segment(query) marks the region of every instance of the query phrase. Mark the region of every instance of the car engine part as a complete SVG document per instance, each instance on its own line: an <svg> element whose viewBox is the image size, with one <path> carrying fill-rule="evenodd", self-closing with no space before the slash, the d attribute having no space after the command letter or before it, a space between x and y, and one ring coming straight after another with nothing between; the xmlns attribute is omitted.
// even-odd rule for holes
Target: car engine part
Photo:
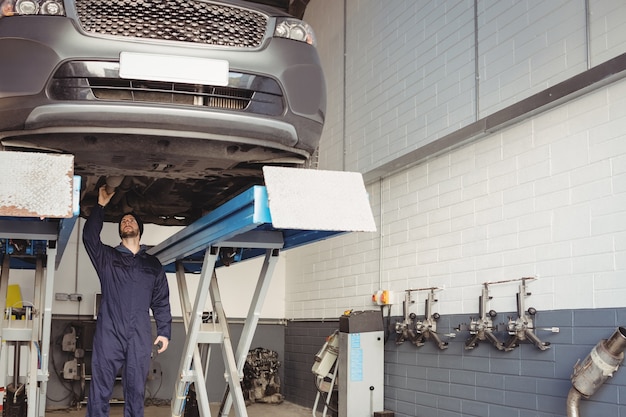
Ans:
<svg viewBox="0 0 626 417"><path fill-rule="evenodd" d="M581 398L591 398L606 381L610 377L617 371L624 358L624 351L626 348L626 328L620 326L613 334L610 338L601 340L591 351L581 364L580 360L574 365L574 373L571 378L572 386L568 394L567 401L567 417L579 417L579 403Z"/></svg>

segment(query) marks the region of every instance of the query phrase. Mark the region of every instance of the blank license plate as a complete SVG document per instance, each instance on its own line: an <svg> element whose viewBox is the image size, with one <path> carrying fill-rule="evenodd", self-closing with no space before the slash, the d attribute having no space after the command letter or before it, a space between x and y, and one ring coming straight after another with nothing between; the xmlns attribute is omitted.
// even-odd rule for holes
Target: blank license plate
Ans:
<svg viewBox="0 0 626 417"><path fill-rule="evenodd" d="M120 56L120 65L119 74L121 78L185 83L224 86L228 85L229 75L229 63L225 60L208 59L191 57L173 56L149 54L122 52Z"/></svg>

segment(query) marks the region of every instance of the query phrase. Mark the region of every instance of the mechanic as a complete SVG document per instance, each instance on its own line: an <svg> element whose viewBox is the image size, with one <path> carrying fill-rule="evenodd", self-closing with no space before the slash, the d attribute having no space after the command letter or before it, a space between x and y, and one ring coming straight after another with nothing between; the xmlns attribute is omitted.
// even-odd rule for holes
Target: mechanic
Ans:
<svg viewBox="0 0 626 417"><path fill-rule="evenodd" d="M114 194L102 186L99 190L98 204L93 209L84 226L83 242L100 280L102 296L93 343L92 364L92 376L87 406L86 417L105 417L109 415L110 404L116 377L121 368L125 404L124 417L144 417L144 393L153 345L158 346L158 354L166 350L171 336L171 314L169 300L169 287L163 267L157 258L146 253L146 246L139 243L143 230L143 224L137 216L131 213L122 216L119 225L121 244L114 248L102 243L100 236L104 220L104 209ZM149 308L156 322L157 338L152 342L152 327Z"/></svg>

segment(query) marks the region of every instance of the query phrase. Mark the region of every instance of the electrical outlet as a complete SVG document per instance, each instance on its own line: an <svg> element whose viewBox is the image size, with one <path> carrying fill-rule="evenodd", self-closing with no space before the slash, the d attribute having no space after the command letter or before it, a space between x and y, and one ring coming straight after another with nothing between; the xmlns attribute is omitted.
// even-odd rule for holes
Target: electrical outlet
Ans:
<svg viewBox="0 0 626 417"><path fill-rule="evenodd" d="M69 299L72 301L78 301L78 302L82 301L82 294L78 293L71 293L73 294L69 294Z"/></svg>
<svg viewBox="0 0 626 417"><path fill-rule="evenodd" d="M55 295L55 299L58 301L68 301L70 298L69 294L65 293L56 293Z"/></svg>

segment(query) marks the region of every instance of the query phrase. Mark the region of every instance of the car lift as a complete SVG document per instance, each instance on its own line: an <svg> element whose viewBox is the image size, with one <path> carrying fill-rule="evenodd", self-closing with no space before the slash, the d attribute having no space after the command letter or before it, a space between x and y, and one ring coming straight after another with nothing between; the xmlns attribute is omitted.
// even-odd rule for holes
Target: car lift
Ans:
<svg viewBox="0 0 626 417"><path fill-rule="evenodd" d="M280 251L315 242L347 232L376 230L362 176L356 173L265 167L264 172L266 186L254 186L150 250L166 266L175 266L187 334L172 403L172 416L181 416L190 384L194 382L202 417L211 417L198 345L220 344L225 367L226 390L219 415L226 417L233 403L237 417L247 417L241 384L244 363L254 335L273 271ZM14 178L11 182L0 182L0 235L2 263L0 278L0 304L4 313L0 318L0 386L5 387L11 356L13 360L13 391L7 395L14 403L3 410L3 417L40 417L45 415L54 276L78 216L80 178L73 175L73 158L69 155L11 152L0 152L0 178ZM222 304L215 268L232 260L220 255L226 253L235 254L236 261L266 255L236 352L232 348L228 322ZM10 269L36 269L34 297L30 306L20 311L6 304ZM203 260L195 301L191 307L184 273L197 268L199 258ZM203 323L203 310L210 292L214 316L213 323ZM19 358L23 342L28 351L26 381L20 382L22 362ZM26 242L25 251L11 249L11 243L18 240ZM23 405L17 402L23 391ZM14 320L12 316L19 316L24 320Z"/></svg>
<svg viewBox="0 0 626 417"><path fill-rule="evenodd" d="M78 215L78 192L80 188L80 177L73 176L73 157L66 155L57 155L11 152L0 152L0 178L11 178L10 182L0 182L0 256L2 268L0 276L0 305L2 312L0 319L0 387L5 388L2 415L6 417L39 417L45 415L54 277L54 272L59 264ZM35 269L33 300L20 301L18 305L6 305L10 271L17 269ZM12 382L7 385L10 361L13 369ZM26 361L20 359L23 351L28 353ZM23 375L21 371L22 366L26 368Z"/></svg>
<svg viewBox="0 0 626 417"><path fill-rule="evenodd" d="M182 416L189 387L193 382L201 416L210 417L209 403L199 345L220 345L225 367L226 388L219 413L220 417L227 416L233 404L236 417L248 417L241 385L244 364L255 332L280 250L301 246L347 232L358 231L376 231L375 224L361 175L354 173L271 167L264 167L265 186L255 186L224 204L150 250L165 265L175 265L185 326L187 333L171 405L172 417ZM226 251L245 259L264 255L265 257L236 351L233 351L228 322L222 303L215 269L225 263L220 254ZM203 259L195 300L191 306L184 275L199 259ZM209 293L213 308L213 323L203 323L203 312Z"/></svg>

